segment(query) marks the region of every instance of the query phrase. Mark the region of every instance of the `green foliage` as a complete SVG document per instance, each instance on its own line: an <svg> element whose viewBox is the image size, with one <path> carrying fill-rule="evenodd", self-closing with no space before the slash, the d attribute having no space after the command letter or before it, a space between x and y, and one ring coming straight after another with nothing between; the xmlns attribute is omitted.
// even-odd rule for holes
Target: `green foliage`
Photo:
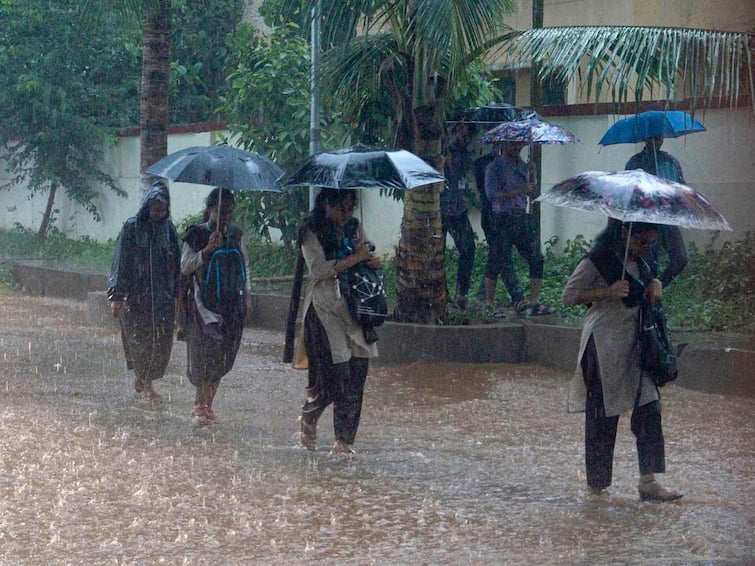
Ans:
<svg viewBox="0 0 755 566"><path fill-rule="evenodd" d="M274 29L271 36L263 37L250 25L240 25L230 43L233 57L238 63L228 77L227 94L223 97L220 111L226 120L233 139L244 147L272 158L285 169L300 161L309 153L310 71L309 47L293 25ZM296 227L308 209L308 191L302 188L287 191L281 194L254 192L240 192L236 207L236 219L261 237L271 241L271 228L279 229L283 243L290 249L296 235ZM326 106L321 123L323 147L336 147L342 145L346 138L345 128L337 113L328 111Z"/></svg>
<svg viewBox="0 0 755 566"><path fill-rule="evenodd" d="M725 242L718 250L712 242L702 250L691 247L689 264L664 293L664 301L672 324L694 329L710 329L720 331L755 332L755 234L747 232L743 240Z"/></svg>
<svg viewBox="0 0 755 566"><path fill-rule="evenodd" d="M98 243L85 236L75 240L68 237L56 229L52 229L46 238L42 239L37 238L34 232L17 224L12 230L0 230L0 257L11 258L32 258L49 259L58 263L67 262L72 266L79 266L103 273L109 271L115 248L115 241L111 240L106 243Z"/></svg>
<svg viewBox="0 0 755 566"><path fill-rule="evenodd" d="M126 124L130 108L138 105L138 29L124 25L112 18L109 33L97 34L80 33L80 4L72 0L6 0L0 6L0 144L6 150L5 161L11 178L2 188L8 188L27 182L31 195L49 193L53 198L58 187L74 202L85 208L96 220L100 219L95 200L100 186L106 186L118 193L122 192L110 176L100 169L104 145L112 139L113 128ZM44 236L53 218L45 214L39 234ZM52 201L47 201L53 215Z"/></svg>
<svg viewBox="0 0 755 566"><path fill-rule="evenodd" d="M230 43L233 34L243 15L245 0L172 0L171 5L172 24L169 108L169 122L173 124L190 123L209 121L215 116L221 95L224 89L228 73L236 66Z"/></svg>

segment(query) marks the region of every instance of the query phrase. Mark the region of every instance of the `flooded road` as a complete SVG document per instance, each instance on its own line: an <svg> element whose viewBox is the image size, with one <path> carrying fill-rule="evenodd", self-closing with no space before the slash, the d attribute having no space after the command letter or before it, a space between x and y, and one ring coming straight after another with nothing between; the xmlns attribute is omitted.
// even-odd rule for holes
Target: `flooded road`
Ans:
<svg viewBox="0 0 755 566"><path fill-rule="evenodd" d="M331 410L321 418L318 453L307 452L297 446L296 422L306 375L280 363L282 333L247 328L235 369L222 382L215 405L220 422L208 427L195 427L190 416L194 388L182 377L186 347L177 342L167 377L156 384L166 403L155 412L132 392L132 375L125 368L118 333L87 325L84 303L0 294L0 564L297 564L306 561L319 564L746 564L755 556L755 400L667 387L663 393L668 475L664 483L687 494L680 503L657 505L638 502L636 455L628 417L620 421L612 488L607 496L589 496L584 486L581 415L565 414L563 395L566 373L535 366L445 364L434 362L371 369L357 444L357 460L327 456L333 440Z"/></svg>

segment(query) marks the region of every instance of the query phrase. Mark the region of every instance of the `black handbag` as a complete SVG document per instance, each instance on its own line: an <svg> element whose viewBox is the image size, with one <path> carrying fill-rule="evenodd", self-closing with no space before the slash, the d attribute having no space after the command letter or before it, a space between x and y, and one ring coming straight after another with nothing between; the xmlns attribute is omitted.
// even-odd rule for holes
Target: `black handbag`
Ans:
<svg viewBox="0 0 755 566"><path fill-rule="evenodd" d="M640 356L640 368L650 376L658 387L662 387L667 383L674 381L678 375L677 362L678 352L672 344L665 313L660 302L652 303L648 300L643 298L640 305L640 325L639 334Z"/></svg>

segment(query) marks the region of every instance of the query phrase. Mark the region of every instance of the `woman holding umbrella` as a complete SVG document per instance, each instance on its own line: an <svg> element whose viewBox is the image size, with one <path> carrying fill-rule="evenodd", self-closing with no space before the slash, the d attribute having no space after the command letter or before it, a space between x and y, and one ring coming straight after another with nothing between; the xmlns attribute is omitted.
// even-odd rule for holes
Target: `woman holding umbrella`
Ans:
<svg viewBox="0 0 755 566"><path fill-rule="evenodd" d="M203 223L189 227L185 233L180 272L189 279L183 299L186 310L186 334L188 361L188 378L196 388L195 403L192 412L200 424L209 424L216 418L212 405L221 379L233 366L240 344L245 318L251 312L251 299L247 268L248 263L241 241L242 231L231 223L235 201L232 190L214 188L207 197Z"/></svg>
<svg viewBox="0 0 755 566"><path fill-rule="evenodd" d="M638 222L630 223L610 218L606 229L598 236L592 249L580 262L568 281L562 295L562 302L567 306L582 304L589 306L583 326L579 357L580 375L575 376L568 406L573 412L585 410L585 456L587 484L595 492L601 492L611 485L613 453L620 414L632 410L631 429L637 440L640 476L638 491L642 501L669 501L681 498L679 493L664 488L656 481L655 474L665 472L665 456L659 393L651 378L640 371L638 337L639 305L643 297L656 302L662 295L662 283L652 277L642 257L658 237L658 225Z"/></svg>
<svg viewBox="0 0 755 566"><path fill-rule="evenodd" d="M295 367L308 367L308 385L300 419L300 437L302 445L309 450L316 450L316 431L318 419L329 404L333 403L335 442L331 453L351 455L360 419L364 388L370 359L377 356L377 346L352 318L340 292L338 276L363 261L378 269L381 264L380 257L370 250L360 224L352 216L357 200L356 191L323 188L317 196L314 208L299 227L299 242L303 256L310 273L305 290L302 328L295 358Z"/></svg>

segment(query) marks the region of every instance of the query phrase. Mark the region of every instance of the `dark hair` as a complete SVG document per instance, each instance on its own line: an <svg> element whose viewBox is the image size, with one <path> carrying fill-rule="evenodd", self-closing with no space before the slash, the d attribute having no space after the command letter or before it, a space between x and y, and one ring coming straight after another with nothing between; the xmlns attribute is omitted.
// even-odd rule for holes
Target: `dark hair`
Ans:
<svg viewBox="0 0 755 566"><path fill-rule="evenodd" d="M206 210L207 209L217 206L222 190L222 202L230 202L231 204L235 204L235 197L233 193L230 189L216 187L210 192L206 198L205 203Z"/></svg>
<svg viewBox="0 0 755 566"><path fill-rule="evenodd" d="M633 233L639 233L647 231L658 231L660 227L658 224L639 222L623 222L617 219L609 218L607 226L596 238L593 244L591 251L614 250L620 250L623 244L622 231L623 228L629 228L631 223Z"/></svg>
<svg viewBox="0 0 755 566"><path fill-rule="evenodd" d="M342 190L326 187L321 189L316 198L314 208L304 219L299 228L298 235L298 239L300 246L303 239L305 230L310 230L320 238L327 232L333 231L332 222L327 218L326 204L332 208L347 200L353 199L355 205L358 201L356 189L346 189Z"/></svg>

